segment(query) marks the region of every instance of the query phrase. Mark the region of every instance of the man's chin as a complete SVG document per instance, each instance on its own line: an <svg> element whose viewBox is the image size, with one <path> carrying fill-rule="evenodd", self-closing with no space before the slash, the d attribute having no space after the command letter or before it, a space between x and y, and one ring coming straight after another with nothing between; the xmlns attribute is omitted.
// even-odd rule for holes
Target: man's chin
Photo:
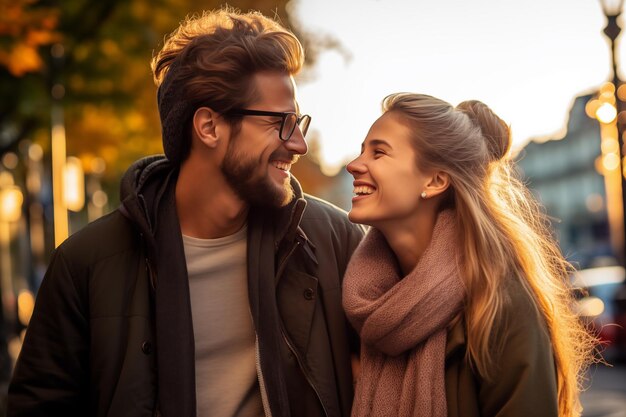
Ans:
<svg viewBox="0 0 626 417"><path fill-rule="evenodd" d="M283 207L288 205L294 198L294 191L289 181L285 181L287 182L281 187L277 187L275 191L275 195L273 207Z"/></svg>
<svg viewBox="0 0 626 417"><path fill-rule="evenodd" d="M266 183L266 187L259 187L253 192L248 195L247 199L250 204L260 206L278 208L286 206L294 199L295 194L289 180L287 180L282 184L278 184L272 181L271 183Z"/></svg>
<svg viewBox="0 0 626 417"><path fill-rule="evenodd" d="M273 196L271 205L275 207L283 207L289 204L293 200L294 196L294 191L291 185L291 177L290 175L277 181L275 178L266 178L268 179L267 183L268 193ZM269 191L270 187L273 190Z"/></svg>

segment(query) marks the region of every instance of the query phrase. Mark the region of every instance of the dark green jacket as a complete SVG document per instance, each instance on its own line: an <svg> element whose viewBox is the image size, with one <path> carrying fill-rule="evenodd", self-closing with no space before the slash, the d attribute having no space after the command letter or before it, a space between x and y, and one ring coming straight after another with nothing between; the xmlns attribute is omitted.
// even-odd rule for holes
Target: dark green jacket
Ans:
<svg viewBox="0 0 626 417"><path fill-rule="evenodd" d="M151 157L133 165L122 181L122 207L91 224L65 241L55 252L39 292L35 308L9 390L8 416L145 416L188 417L196 414L194 343L186 265L174 197L176 172L163 157ZM264 391L273 416L349 416L353 393L350 365L350 334L341 306L341 281L349 258L362 236L362 229L349 223L346 213L323 201L304 195L294 179L295 199L288 207L274 210L251 209L248 221L248 272L250 305L257 335L259 359Z"/></svg>
<svg viewBox="0 0 626 417"><path fill-rule="evenodd" d="M466 346L465 326L463 320L458 321L448 333L445 377L448 412L448 417L558 417L556 376L554 359L546 323L519 282L512 280L508 285L507 297L501 318L503 321L501 329L494 337L503 342L501 355L496 356L493 378L487 381L477 375L465 358Z"/></svg>

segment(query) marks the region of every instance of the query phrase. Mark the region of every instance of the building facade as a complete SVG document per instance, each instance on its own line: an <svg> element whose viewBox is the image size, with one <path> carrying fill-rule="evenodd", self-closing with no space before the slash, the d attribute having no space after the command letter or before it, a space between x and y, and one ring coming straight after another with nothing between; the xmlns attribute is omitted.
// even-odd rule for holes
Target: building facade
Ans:
<svg viewBox="0 0 626 417"><path fill-rule="evenodd" d="M580 268L589 267L602 258L613 255L610 240L604 179L596 168L596 161L601 156L600 142L600 129L598 121L587 116L585 109L587 102L592 99L593 95L585 95L576 98L570 111L566 134L561 138L553 138L544 142L532 141L521 151L517 158L521 173L527 184L545 208L552 221L553 227L562 250L569 260Z"/></svg>

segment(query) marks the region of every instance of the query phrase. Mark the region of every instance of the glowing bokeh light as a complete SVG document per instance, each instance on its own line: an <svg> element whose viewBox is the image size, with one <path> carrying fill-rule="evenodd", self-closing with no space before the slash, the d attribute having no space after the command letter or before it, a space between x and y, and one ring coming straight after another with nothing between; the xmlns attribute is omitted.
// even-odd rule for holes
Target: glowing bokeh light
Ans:
<svg viewBox="0 0 626 417"><path fill-rule="evenodd" d="M602 160L603 166L603 168L607 171L611 171L616 169L619 167L620 161L619 157L615 154L614 153L610 153L605 155L604 155Z"/></svg>
<svg viewBox="0 0 626 417"><path fill-rule="evenodd" d="M19 293L17 300L18 310L18 317L20 321L24 326L28 325L34 309L35 299L32 293L28 290L24 290Z"/></svg>
<svg viewBox="0 0 626 417"><path fill-rule="evenodd" d="M619 149L619 144L617 140L609 138L607 139L602 140L601 145L601 150L603 154L610 153L617 153Z"/></svg>
<svg viewBox="0 0 626 417"><path fill-rule="evenodd" d="M64 194L64 201L68 209L77 212L83 208L85 199L84 174L81 161L75 157L68 157L67 160L64 173L64 181L65 181L63 190Z"/></svg>
<svg viewBox="0 0 626 417"><path fill-rule="evenodd" d="M23 201L23 195L18 186L10 186L0 191L0 220L8 222L14 222L20 219Z"/></svg>
<svg viewBox="0 0 626 417"><path fill-rule="evenodd" d="M600 315L604 312L605 308L604 302L600 298L592 296L588 296L578 301L577 310L578 315L585 317L595 317Z"/></svg>
<svg viewBox="0 0 626 417"><path fill-rule="evenodd" d="M612 104L604 102L606 103L602 103L596 111L596 116L599 121L606 124L611 123L616 118L617 114L616 108Z"/></svg>

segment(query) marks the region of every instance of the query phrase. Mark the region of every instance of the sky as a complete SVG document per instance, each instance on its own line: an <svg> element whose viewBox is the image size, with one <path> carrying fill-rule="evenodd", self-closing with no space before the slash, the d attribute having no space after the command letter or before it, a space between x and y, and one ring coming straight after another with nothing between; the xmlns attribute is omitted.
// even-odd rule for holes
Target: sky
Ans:
<svg viewBox="0 0 626 417"><path fill-rule="evenodd" d="M611 77L609 42L602 32L607 23L598 0L322 0L292 0L289 6L291 15L304 31L315 36L333 36L342 47L324 51L318 58L316 66L298 79L298 98L301 110L311 115L313 121L309 135L318 138L324 172L331 175L357 154L371 124L380 116L381 99L393 92L406 91L430 94L456 105L463 100L478 99L487 104L511 126L514 148L522 147L531 138L562 137L569 109L576 96L596 89ZM619 43L619 58L624 56L624 50Z"/></svg>

